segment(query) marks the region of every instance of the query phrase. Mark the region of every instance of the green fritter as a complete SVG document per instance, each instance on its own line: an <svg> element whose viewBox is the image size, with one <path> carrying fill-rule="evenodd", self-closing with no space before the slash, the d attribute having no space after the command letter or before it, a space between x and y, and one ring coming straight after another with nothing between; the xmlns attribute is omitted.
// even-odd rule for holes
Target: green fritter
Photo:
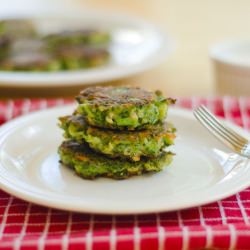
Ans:
<svg viewBox="0 0 250 250"><path fill-rule="evenodd" d="M79 104L76 112L86 117L86 122L90 125L104 128L108 128L122 130L136 130L150 128L159 122L161 122L165 119L169 105L175 103L175 100L169 98L165 98L160 91L150 92L139 88L125 87L91 87L82 91L76 99Z"/></svg>
<svg viewBox="0 0 250 250"><path fill-rule="evenodd" d="M151 159L141 159L141 161L135 162L128 161L120 159L111 159L99 154L92 151L90 149L86 144L80 144L76 142L72 141L64 141L60 146L58 151L59 153L61 163L75 170L77 174L86 179L94 179L98 177L107 177L115 179L125 179L131 176L137 175L141 175L148 172L157 172L161 171L164 167L170 164L172 160L172 153L168 152L164 152L159 156L155 158Z"/></svg>
<svg viewBox="0 0 250 250"><path fill-rule="evenodd" d="M4 35L1 36L0 34L0 60L1 60L7 57L7 56L9 52L10 42L10 38Z"/></svg>
<svg viewBox="0 0 250 250"><path fill-rule="evenodd" d="M51 55L53 55L56 60L59 61L63 68L67 70L72 69L77 69L95 67L103 65L108 62L110 55L110 54L107 49L101 48L96 48L80 46L59 46L59 48L58 48L53 51L51 51Z"/></svg>
<svg viewBox="0 0 250 250"><path fill-rule="evenodd" d="M104 46L108 45L111 40L111 37L109 33L104 31L92 30L77 30L73 31L64 31L60 33L49 34L44 38L48 43L49 48L52 49L52 50L61 46L76 45L83 45L100 46Z"/></svg>
<svg viewBox="0 0 250 250"><path fill-rule="evenodd" d="M34 25L33 24L30 20L18 19L7 19L5 20L0 20L0 35L6 35L11 38L14 39L22 37L33 37L37 36Z"/></svg>
<svg viewBox="0 0 250 250"><path fill-rule="evenodd" d="M20 39L14 42L11 47L8 51L8 56L5 56L0 63L0 68L5 70L20 71L47 71L70 70L79 69L99 66L106 63L109 57L109 52L104 49L98 48L70 47L66 47L58 49L54 54L47 52L45 44L41 40L37 39ZM0 57L1 55L1 39L0 41Z"/></svg>
<svg viewBox="0 0 250 250"><path fill-rule="evenodd" d="M45 45L40 39L32 38L20 38L12 41L8 54L0 63L0 68L4 70L15 71L52 71L59 70L61 66L54 58L49 55L45 49Z"/></svg>
<svg viewBox="0 0 250 250"><path fill-rule="evenodd" d="M45 53L35 52L28 52L26 53L19 53L15 55L12 55L6 58L0 62L0 68L4 70L11 71L55 71L60 69L61 65L55 60Z"/></svg>
<svg viewBox="0 0 250 250"><path fill-rule="evenodd" d="M155 157L161 154L164 148L173 144L175 137L175 128L166 122L156 124L151 130L131 131L120 131L100 128L87 125L83 116L67 116L59 118L60 126L65 132L64 134L65 138L75 140L80 143L85 142L94 150L104 154L112 158L120 157L129 159L133 161L139 161L141 157Z"/></svg>

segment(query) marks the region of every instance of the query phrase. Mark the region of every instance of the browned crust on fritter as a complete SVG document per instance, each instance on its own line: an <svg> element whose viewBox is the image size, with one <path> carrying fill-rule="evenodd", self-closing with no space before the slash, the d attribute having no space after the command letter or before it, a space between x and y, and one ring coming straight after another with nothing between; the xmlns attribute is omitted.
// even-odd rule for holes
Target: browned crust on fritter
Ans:
<svg viewBox="0 0 250 250"><path fill-rule="evenodd" d="M30 53L26 54L23 54L9 57L4 61L3 61L2 65L7 67L22 68L27 68L42 67L46 66L51 62L52 58L50 58L47 54L37 53Z"/></svg>
<svg viewBox="0 0 250 250"><path fill-rule="evenodd" d="M97 106L100 105L108 106L111 105L122 105L126 104L139 105L143 105L148 104L154 101L156 97L156 95L154 92L150 92L137 87L121 87L117 88L111 87L90 87L80 92L80 95L77 96L76 99L79 103L86 102L89 104L92 104Z"/></svg>
<svg viewBox="0 0 250 250"><path fill-rule="evenodd" d="M130 141L138 140L138 138L150 138L154 137L155 139L160 138L166 136L173 139L175 138L175 129L171 124L167 122L155 124L155 125L150 128L152 129L141 130L137 132L131 131L119 131L102 128L95 127L91 126L88 126L83 116L77 115L75 116L70 116L60 117L59 119L62 123L66 123L71 122L80 128L87 131L85 132L88 134L98 136L102 138L108 137L113 139L111 140L118 140L125 139L125 138Z"/></svg>
<svg viewBox="0 0 250 250"><path fill-rule="evenodd" d="M81 30L67 30L54 34L50 34L45 38L54 38L52 37L59 38L64 38L80 36L90 36L97 33L99 33L101 32L93 29L83 29Z"/></svg>
<svg viewBox="0 0 250 250"><path fill-rule="evenodd" d="M1 36L0 39L0 50L2 48L6 48L10 43L10 38L7 36Z"/></svg>
<svg viewBox="0 0 250 250"><path fill-rule="evenodd" d="M109 55L109 53L106 49L102 48L94 48L81 46L77 46L73 45L75 46L64 46L60 47L53 52L55 55L64 58L71 58L73 57L77 59L81 58L88 59L93 59L101 57L101 58L110 56Z"/></svg>
<svg viewBox="0 0 250 250"><path fill-rule="evenodd" d="M104 162L106 161L108 162L113 160L122 162L126 163L127 162L126 159L119 158L117 159L112 159L108 158L104 155L91 150L91 148L85 143L80 144L76 142L71 140L66 140L68 141L63 141L61 145L60 144L60 149L61 149L66 152L70 152L74 154L73 157L77 160L85 162L90 162L94 160L95 161L100 159L101 160ZM142 157L141 160L144 161L152 160L152 158L150 159L146 157ZM163 155L167 153L165 152L161 152L161 154L155 158L159 158ZM171 152L167 152L168 155L175 155Z"/></svg>
<svg viewBox="0 0 250 250"><path fill-rule="evenodd" d="M90 127L87 128L87 134L98 136L101 138L104 137L102 138L108 137L115 141L118 140L125 140L125 139L132 142L135 141L139 140L143 140L145 138L153 138L157 140L163 137L167 136L172 139L176 137L174 133L175 131L171 129L167 123L166 122L163 124L158 124L153 128L149 130L142 130L137 132L129 131L121 131L117 132L113 130L103 129L102 128Z"/></svg>

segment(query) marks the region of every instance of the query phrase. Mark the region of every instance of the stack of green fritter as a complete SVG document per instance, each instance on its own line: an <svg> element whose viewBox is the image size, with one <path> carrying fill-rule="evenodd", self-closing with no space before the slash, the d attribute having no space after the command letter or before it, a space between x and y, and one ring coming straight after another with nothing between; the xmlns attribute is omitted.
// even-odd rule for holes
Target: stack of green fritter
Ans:
<svg viewBox="0 0 250 250"><path fill-rule="evenodd" d="M59 148L59 155L63 164L75 169L76 173L87 179L93 179L99 176L103 176L118 179L123 179L133 175L140 175L147 172L156 172L161 170L172 161L172 153L167 151L166 148L174 143L175 133L175 128L170 124L165 121L166 116L169 105L176 101L170 98L166 98L158 91L154 93L137 88L119 87L92 87L82 91L76 99L79 105L74 113L69 116L60 117L60 126L64 131L65 140Z"/></svg>

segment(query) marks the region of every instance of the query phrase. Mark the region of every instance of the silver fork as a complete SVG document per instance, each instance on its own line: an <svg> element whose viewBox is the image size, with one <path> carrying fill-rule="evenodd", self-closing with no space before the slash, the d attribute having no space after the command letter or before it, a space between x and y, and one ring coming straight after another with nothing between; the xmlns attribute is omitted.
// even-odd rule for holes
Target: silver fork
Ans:
<svg viewBox="0 0 250 250"><path fill-rule="evenodd" d="M202 105L193 111L194 115L199 122L204 126L220 141L226 145L232 150L238 154L242 155L242 156L250 158L250 144L248 140L237 133L230 128L229 128L216 118L206 107Z"/></svg>

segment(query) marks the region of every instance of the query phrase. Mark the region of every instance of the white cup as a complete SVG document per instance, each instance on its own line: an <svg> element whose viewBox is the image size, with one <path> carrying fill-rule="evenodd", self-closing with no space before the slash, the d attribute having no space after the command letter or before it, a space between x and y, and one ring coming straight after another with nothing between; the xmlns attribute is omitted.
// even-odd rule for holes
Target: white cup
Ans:
<svg viewBox="0 0 250 250"><path fill-rule="evenodd" d="M217 92L221 94L240 96L250 96L250 40L242 40L240 41L229 41L218 44L212 47L210 52L210 56L213 62L214 68L214 73Z"/></svg>

